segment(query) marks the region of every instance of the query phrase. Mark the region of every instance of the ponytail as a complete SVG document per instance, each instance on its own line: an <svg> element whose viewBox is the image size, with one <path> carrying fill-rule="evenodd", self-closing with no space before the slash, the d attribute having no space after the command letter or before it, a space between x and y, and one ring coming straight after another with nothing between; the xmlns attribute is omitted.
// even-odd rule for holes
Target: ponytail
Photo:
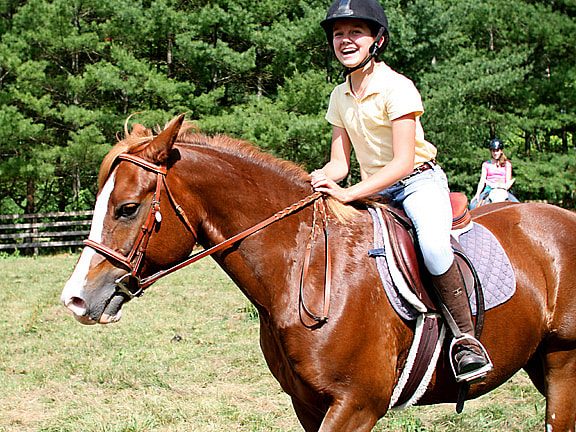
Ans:
<svg viewBox="0 0 576 432"><path fill-rule="evenodd" d="M508 161L508 159L504 153L503 151L501 154L501 156L497 161L497 165L500 167L504 167Z"/></svg>

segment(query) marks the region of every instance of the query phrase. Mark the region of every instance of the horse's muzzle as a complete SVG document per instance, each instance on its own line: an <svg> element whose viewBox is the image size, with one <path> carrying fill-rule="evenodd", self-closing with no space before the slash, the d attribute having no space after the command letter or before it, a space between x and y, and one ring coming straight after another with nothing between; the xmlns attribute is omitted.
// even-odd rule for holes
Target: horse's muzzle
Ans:
<svg viewBox="0 0 576 432"><path fill-rule="evenodd" d="M75 319L79 322L86 325L101 324L107 324L116 322L120 320L122 316L121 309L124 303L129 301L131 297L125 294L121 290L117 288L109 299L103 302L98 306L89 307L87 302L82 297L77 295L69 298L62 298L64 304L69 310L73 312Z"/></svg>
<svg viewBox="0 0 576 432"><path fill-rule="evenodd" d="M116 292L110 300L104 310L98 321L101 324L107 324L117 322L121 319L122 315L122 305L127 301L129 301L124 294Z"/></svg>

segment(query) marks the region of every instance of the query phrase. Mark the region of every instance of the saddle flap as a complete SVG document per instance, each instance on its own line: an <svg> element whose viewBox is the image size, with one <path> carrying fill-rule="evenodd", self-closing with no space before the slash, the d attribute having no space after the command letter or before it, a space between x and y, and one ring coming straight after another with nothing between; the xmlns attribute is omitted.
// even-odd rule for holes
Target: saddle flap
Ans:
<svg viewBox="0 0 576 432"><path fill-rule="evenodd" d="M383 216L389 236L391 246L394 259L408 286L412 291L429 310L436 310L434 303L430 297L422 281L420 271L420 262L415 245L415 240L411 234L412 226L409 220L401 210L388 206L383 213Z"/></svg>
<svg viewBox="0 0 576 432"><path fill-rule="evenodd" d="M383 213L383 217L389 236L394 259L408 286L412 291L430 311L437 311L438 309L430 294L433 289L431 280L418 253L418 244L415 238L413 225L410 220L401 209L388 206ZM469 298L474 290L474 276L466 261L456 253L455 258L459 265ZM456 250L463 252L457 240L451 237L452 247ZM460 199L459 203L464 205L468 220L470 216L467 208L467 199L464 194L464 202Z"/></svg>

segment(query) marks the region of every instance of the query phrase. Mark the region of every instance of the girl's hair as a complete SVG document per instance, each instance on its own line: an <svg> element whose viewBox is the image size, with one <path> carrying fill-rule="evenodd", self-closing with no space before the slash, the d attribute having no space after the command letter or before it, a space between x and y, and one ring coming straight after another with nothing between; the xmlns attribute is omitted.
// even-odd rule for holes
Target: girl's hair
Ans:
<svg viewBox="0 0 576 432"><path fill-rule="evenodd" d="M496 161L498 167L504 167L508 159L502 150L500 158L497 160Z"/></svg>

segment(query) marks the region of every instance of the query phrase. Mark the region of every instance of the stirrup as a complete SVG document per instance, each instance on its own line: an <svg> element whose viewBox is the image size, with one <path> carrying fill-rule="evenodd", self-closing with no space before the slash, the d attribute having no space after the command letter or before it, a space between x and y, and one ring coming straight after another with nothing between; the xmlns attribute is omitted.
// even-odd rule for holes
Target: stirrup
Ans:
<svg viewBox="0 0 576 432"><path fill-rule="evenodd" d="M449 352L449 357L452 370L455 378L457 382L463 382L471 383L471 382L483 379L489 371L493 370L493 364L485 348L475 337L462 333L460 337L454 337L451 342ZM457 344L465 339L472 340L476 342L482 353L487 361L487 364L475 370L463 374L457 375L455 361L454 350Z"/></svg>

